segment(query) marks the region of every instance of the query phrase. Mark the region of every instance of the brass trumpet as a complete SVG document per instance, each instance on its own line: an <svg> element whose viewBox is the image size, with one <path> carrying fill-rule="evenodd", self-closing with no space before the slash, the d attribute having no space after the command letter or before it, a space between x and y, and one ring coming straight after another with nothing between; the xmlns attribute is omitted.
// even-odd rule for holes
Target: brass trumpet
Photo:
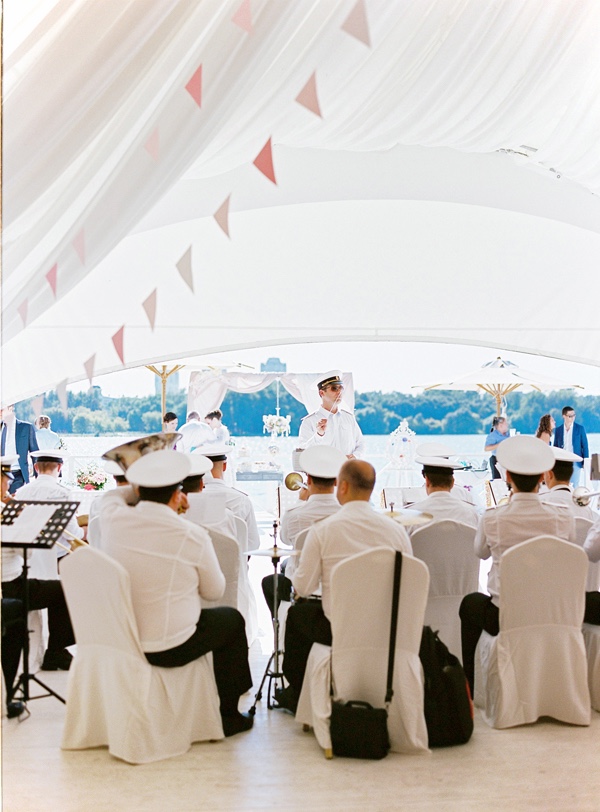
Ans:
<svg viewBox="0 0 600 812"><path fill-rule="evenodd" d="M574 489L572 496L574 502L578 505L583 507L588 506L592 499L596 496L600 495L600 491L592 492L587 487L581 486Z"/></svg>
<svg viewBox="0 0 600 812"><path fill-rule="evenodd" d="M183 435L177 432L162 432L156 434L145 436L118 446L108 451L101 458L116 462L122 469L125 473L130 465L142 456L155 451L172 449L177 442Z"/></svg>
<svg viewBox="0 0 600 812"><path fill-rule="evenodd" d="M294 471L286 475L284 482L285 486L288 490L295 491L308 488L301 473Z"/></svg>
<svg viewBox="0 0 600 812"><path fill-rule="evenodd" d="M56 545L70 553L74 552L81 547L85 547L90 546L88 542L78 538L68 531L63 529L63 535L67 536L71 539L70 543L70 547L68 547L57 540Z"/></svg>

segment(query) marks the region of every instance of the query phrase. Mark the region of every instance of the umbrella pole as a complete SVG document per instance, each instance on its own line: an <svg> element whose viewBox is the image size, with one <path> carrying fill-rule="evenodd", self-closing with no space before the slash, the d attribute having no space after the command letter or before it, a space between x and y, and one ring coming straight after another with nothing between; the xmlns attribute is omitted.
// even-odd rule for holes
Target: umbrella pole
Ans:
<svg viewBox="0 0 600 812"><path fill-rule="evenodd" d="M501 407L502 395L498 392L495 393L496 405L496 413L498 417L501 415Z"/></svg>

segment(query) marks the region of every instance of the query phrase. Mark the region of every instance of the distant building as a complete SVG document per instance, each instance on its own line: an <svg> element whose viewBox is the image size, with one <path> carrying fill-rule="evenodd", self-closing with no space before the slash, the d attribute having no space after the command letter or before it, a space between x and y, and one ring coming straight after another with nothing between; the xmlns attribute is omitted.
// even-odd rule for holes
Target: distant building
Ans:
<svg viewBox="0 0 600 812"><path fill-rule="evenodd" d="M175 372L168 377L166 383L166 394L176 394L180 390L179 376L179 372ZM155 376L155 394L160 396L162 389L162 384L159 376Z"/></svg>
<svg viewBox="0 0 600 812"><path fill-rule="evenodd" d="M287 370L287 365L278 358L270 357L265 363L261 363L261 372L266 372L285 373Z"/></svg>

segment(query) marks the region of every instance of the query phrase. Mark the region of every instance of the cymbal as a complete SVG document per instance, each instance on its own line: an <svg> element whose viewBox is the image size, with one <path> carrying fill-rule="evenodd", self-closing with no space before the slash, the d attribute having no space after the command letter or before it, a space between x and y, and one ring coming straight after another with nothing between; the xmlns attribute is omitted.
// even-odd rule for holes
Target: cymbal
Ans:
<svg viewBox="0 0 600 812"><path fill-rule="evenodd" d="M415 526L427 524L433 520L433 516L432 514L417 510L408 508L401 509L392 511L388 511L384 514L404 526Z"/></svg>
<svg viewBox="0 0 600 812"><path fill-rule="evenodd" d="M277 547L269 547L271 548L266 548L249 551L247 555L263 556L273 558L279 558L289 556L296 556L300 554L301 550L288 549Z"/></svg>

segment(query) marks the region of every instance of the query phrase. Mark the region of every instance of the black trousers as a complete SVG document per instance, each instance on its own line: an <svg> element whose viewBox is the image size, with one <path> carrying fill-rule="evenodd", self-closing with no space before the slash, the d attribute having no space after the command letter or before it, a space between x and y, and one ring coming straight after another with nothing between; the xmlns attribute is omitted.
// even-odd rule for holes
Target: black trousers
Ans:
<svg viewBox="0 0 600 812"><path fill-rule="evenodd" d="M463 667L473 696L474 686L474 668L476 647L482 632L485 631L491 635L497 636L499 632L499 608L493 603L490 596L477 592L464 596L460 606L459 613L461 620L461 638Z"/></svg>
<svg viewBox="0 0 600 812"><path fill-rule="evenodd" d="M323 611L321 601L302 599L290 607L287 615L285 637L285 650L282 668L284 676L299 696L301 690L307 662L312 644L316 642L326 645L331 645L332 639L331 626Z"/></svg>
<svg viewBox="0 0 600 812"><path fill-rule="evenodd" d="M25 622L23 611L23 604L20 600L8 598L2 598L1 605L2 609L1 620L2 630L1 653L1 660L7 695L7 702L11 701L14 689L14 685L24 642Z"/></svg>
<svg viewBox="0 0 600 812"><path fill-rule="evenodd" d="M496 465L496 455L492 454L489 459L490 466L492 477L492 479L500 479L501 475Z"/></svg>
<svg viewBox="0 0 600 812"><path fill-rule="evenodd" d="M586 623L600 625L600 592L596 591L586 593L586 599L584 621Z"/></svg>
<svg viewBox="0 0 600 812"><path fill-rule="evenodd" d="M244 618L236 609L229 607L218 607L209 609L203 609L195 631L189 639L177 647L161 652L145 653L146 658L152 665L169 668L182 666L200 657L209 652L213 652L213 667L220 700L221 716L231 716L237 714L239 697L251 688L252 680L248 660L248 647Z"/></svg>
<svg viewBox="0 0 600 812"><path fill-rule="evenodd" d="M57 652L75 643L75 638L62 586L59 580L28 579L29 593L29 610L48 608L49 631L48 650ZM11 581L2 583L3 598L11 598L24 601L23 579L20 577Z"/></svg>
<svg viewBox="0 0 600 812"><path fill-rule="evenodd" d="M292 582L284 575L278 574L278 592L277 607L281 601L291 601ZM262 588L265 599L271 613L273 616L274 602L274 575L268 575L262 579Z"/></svg>

